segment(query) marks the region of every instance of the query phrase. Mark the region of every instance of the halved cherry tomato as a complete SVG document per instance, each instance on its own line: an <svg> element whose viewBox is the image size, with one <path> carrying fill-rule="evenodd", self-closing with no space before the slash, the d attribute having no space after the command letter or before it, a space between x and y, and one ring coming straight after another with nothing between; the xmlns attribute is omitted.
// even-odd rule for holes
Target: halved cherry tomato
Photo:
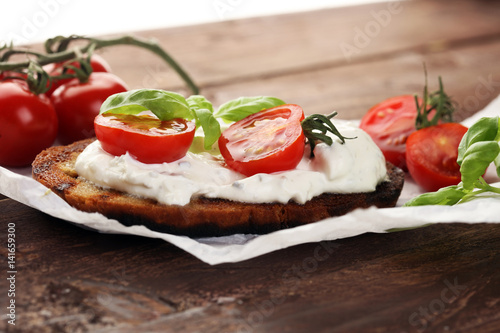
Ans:
<svg viewBox="0 0 500 333"><path fill-rule="evenodd" d="M223 132L218 142L220 151L228 166L244 175L249 176L259 173L272 173L295 168L303 157L305 143L305 139L300 122L304 119L304 113L301 107L297 105L289 104L261 111L251 115L233 124Z"/></svg>
<svg viewBox="0 0 500 333"><path fill-rule="evenodd" d="M196 126L193 122L182 119L175 119L167 121L161 121L151 113L142 113L138 115L110 114L101 114L96 117L94 123L96 136L104 150L112 155L119 156L127 152L141 162L146 163L155 163L172 162L185 156L193 140Z"/></svg>
<svg viewBox="0 0 500 333"><path fill-rule="evenodd" d="M458 184L461 180L460 168L457 162L458 148L460 142L463 136L467 131L467 127L457 123L446 123L428 127L419 130L410 135L407 141L406 158L409 172L413 179L424 189L428 191L435 191L446 186Z"/></svg>
<svg viewBox="0 0 500 333"><path fill-rule="evenodd" d="M381 150L388 161L406 171L407 170L405 153L406 151L406 141L409 135L416 131L415 124L417 113L415 99L413 95L403 95L388 99L372 107L361 119L360 128L369 134L377 145ZM423 102L419 98L419 103Z"/></svg>

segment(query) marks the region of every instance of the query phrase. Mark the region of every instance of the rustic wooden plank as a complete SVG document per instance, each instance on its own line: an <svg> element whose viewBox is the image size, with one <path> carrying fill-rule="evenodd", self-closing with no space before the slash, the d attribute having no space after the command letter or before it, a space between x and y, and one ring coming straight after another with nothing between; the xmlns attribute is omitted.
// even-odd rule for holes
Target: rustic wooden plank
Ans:
<svg viewBox="0 0 500 333"><path fill-rule="evenodd" d="M354 42L357 29L372 26L379 14L390 11L389 5L384 3L257 18L136 33L141 36L157 39L192 75L202 88L202 93L211 99L216 106L232 98L253 95L273 95L301 105L307 113L326 113L336 110L346 119L359 118L371 106L384 98L405 93L421 93L424 80L422 62L427 62L430 87L436 87L438 74L442 76L449 92L462 107L458 119L462 119L482 108L499 93L500 76L498 67L492 66L498 58L500 35L500 26L496 23L500 13L500 2L455 1L452 7L439 2L422 0L398 3L402 12L391 15L390 21L349 63L338 46L343 43ZM131 88L155 87L182 91L188 93L175 74L156 57L146 51L124 46L107 49L102 53L112 66L114 72L125 80ZM448 82L457 82L453 86Z"/></svg>
<svg viewBox="0 0 500 333"><path fill-rule="evenodd" d="M145 37L154 37L180 62L203 88L217 86L221 90L232 84L295 73L304 73L366 61L371 59L392 58L408 52L434 52L456 45L475 43L479 40L499 39L500 33L498 19L500 12L500 2L485 2L459 0L451 6L438 1L414 1L374 4L257 18L136 33ZM178 90L180 82L175 74L146 51L124 46L105 51L104 56L109 59L115 72L134 88L153 87ZM346 44L357 50L350 60L346 56Z"/></svg>
<svg viewBox="0 0 500 333"><path fill-rule="evenodd" d="M481 109L500 93L500 67L492 65L500 56L500 40L490 43L443 50L439 52L429 53L409 52L396 58L384 59L340 67L329 68L257 80L251 80L221 87L208 88L203 92L212 99L216 105L233 98L263 94L278 96L288 102L301 105L307 113L329 113L335 110L339 112L339 117L347 119L358 119L372 106L386 98L403 94L422 94L425 81L423 63L427 65L429 89L432 91L438 89L438 76L442 76L446 91L458 102L457 119L463 119Z"/></svg>
<svg viewBox="0 0 500 333"><path fill-rule="evenodd" d="M167 326L173 330L214 332L219 331L265 332L280 330L295 332L320 330L327 327L343 333L358 329L369 332L430 328L438 330L448 327L452 332L461 327L479 330L499 321L500 278L498 245L500 241L500 226L488 224L470 225L441 225L391 234L371 234L330 242L300 245L240 263L209 266L167 243L139 237L101 234L82 229L11 201L0 203L3 214L1 228L12 222L16 223L16 237L18 244L18 315L22 323L20 332L61 329L66 332L82 326L91 330L113 328L121 331L158 330ZM0 243L6 244L6 233L0 233ZM6 281L0 280L0 289L5 291Z"/></svg>

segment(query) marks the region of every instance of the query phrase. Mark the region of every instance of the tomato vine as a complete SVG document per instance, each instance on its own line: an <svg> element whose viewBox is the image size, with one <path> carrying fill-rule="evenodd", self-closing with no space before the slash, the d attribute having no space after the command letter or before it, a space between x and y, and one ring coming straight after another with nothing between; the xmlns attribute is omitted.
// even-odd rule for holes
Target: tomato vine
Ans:
<svg viewBox="0 0 500 333"><path fill-rule="evenodd" d="M30 71L30 66L34 63L40 66L74 60L82 61L86 58L88 59L94 50L120 45L127 45L139 47L150 51L158 56L163 60L182 78L193 94L199 94L199 88L188 74L169 53L167 53L155 40L149 40L127 35L116 38L104 39L73 35L68 37L58 36L47 40L44 45L45 53L33 51L34 50L16 48L12 45L5 45L0 48L0 72L11 71L17 72L25 70ZM9 61L15 54L22 54L26 55L28 59L23 61ZM81 77L82 72L76 70L74 74L62 74L65 76L57 78ZM75 47L70 46L75 42L83 42L83 45ZM35 91L39 94L42 88L41 82ZM35 86L35 81L30 84Z"/></svg>

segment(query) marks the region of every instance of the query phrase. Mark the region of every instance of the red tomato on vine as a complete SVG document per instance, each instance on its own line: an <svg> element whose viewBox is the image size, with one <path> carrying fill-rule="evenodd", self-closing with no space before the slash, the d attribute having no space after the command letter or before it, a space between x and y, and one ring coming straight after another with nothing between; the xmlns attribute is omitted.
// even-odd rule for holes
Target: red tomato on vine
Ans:
<svg viewBox="0 0 500 333"><path fill-rule="evenodd" d="M0 165L17 167L29 165L34 159L36 155L46 148L52 145L57 135L58 129L58 121L56 113L48 97L42 94L37 96L29 90L27 85L24 81L16 82L12 80L0 82Z"/></svg>
<svg viewBox="0 0 500 333"><path fill-rule="evenodd" d="M104 58L103 58L97 54L93 54L90 59L90 63L93 72L111 72L111 68ZM63 74L63 63L53 63L43 67L47 71L50 76L57 76ZM57 88L62 85L72 80L71 78L67 79L59 79L53 80L51 85L49 89L45 94L50 97ZM80 68L80 64L77 60L70 65ZM69 74L74 74L74 70L69 69L65 72Z"/></svg>
<svg viewBox="0 0 500 333"><path fill-rule="evenodd" d="M99 113L101 104L111 95L122 92L127 91L126 85L120 78L113 74L105 72L97 72L91 74L86 82L81 82L75 78L56 89L50 98L59 118L59 139L62 144L67 144L79 140L95 136L94 127L94 119Z"/></svg>

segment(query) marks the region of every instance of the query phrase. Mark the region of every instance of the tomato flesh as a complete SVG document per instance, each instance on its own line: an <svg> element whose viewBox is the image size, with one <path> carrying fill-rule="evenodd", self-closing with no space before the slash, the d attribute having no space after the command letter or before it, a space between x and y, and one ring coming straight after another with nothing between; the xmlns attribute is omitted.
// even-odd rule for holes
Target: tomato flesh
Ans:
<svg viewBox="0 0 500 333"><path fill-rule="evenodd" d="M435 191L443 187L458 184L461 180L460 167L457 162L458 148L460 142L463 136L467 131L467 127L457 123L446 123L421 129L410 135L407 141L406 159L408 168L410 174L417 184L427 191Z"/></svg>
<svg viewBox="0 0 500 333"><path fill-rule="evenodd" d="M414 95L403 95L388 99L372 107L361 120L360 128L369 134L385 156L386 160L406 171L407 169L405 151L406 153L406 141L410 134L416 131L415 124L417 113ZM418 103L422 103L421 98Z"/></svg>
<svg viewBox="0 0 500 333"><path fill-rule="evenodd" d="M288 104L255 113L233 124L223 132L218 142L220 151L228 166L234 170L246 176L251 176L258 173L270 173L288 170L295 168L302 158L304 153L305 139L300 122L304 119L304 112L298 105Z"/></svg>
<svg viewBox="0 0 500 333"><path fill-rule="evenodd" d="M94 123L96 136L104 150L109 153L116 156L121 156L127 152L139 161L145 163L157 163L172 162L185 156L193 140L196 126L193 122L182 119L175 119L163 122L150 113L142 113L138 115L109 114L101 114L96 117Z"/></svg>

